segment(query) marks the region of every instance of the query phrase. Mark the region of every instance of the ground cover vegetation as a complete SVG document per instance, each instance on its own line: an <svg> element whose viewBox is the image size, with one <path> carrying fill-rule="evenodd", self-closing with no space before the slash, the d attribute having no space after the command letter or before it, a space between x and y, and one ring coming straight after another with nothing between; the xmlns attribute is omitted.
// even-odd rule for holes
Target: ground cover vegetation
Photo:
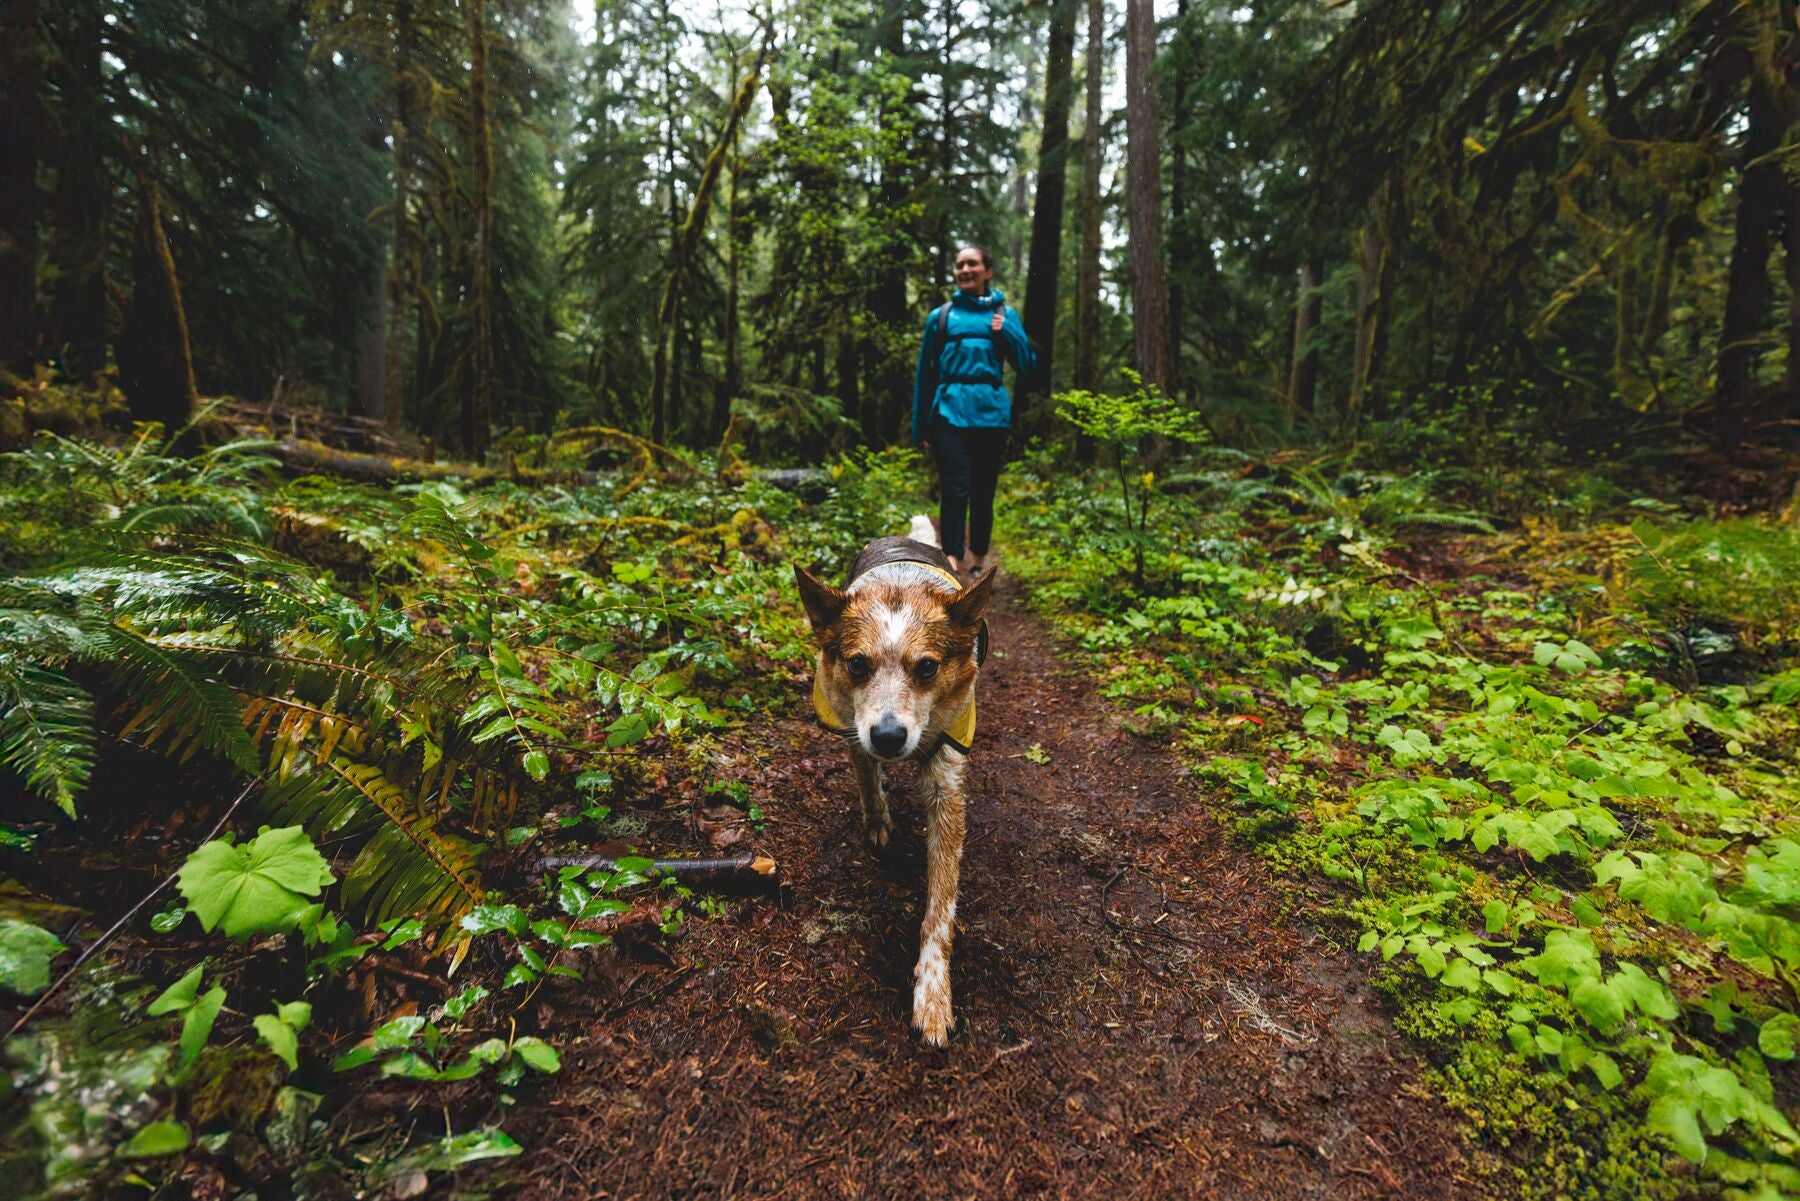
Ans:
<svg viewBox="0 0 1800 1201"><path fill-rule="evenodd" d="M1552 1196L1786 1196L1796 1190L1794 941L1796 616L1789 574L1800 543L1791 523L1741 517L1694 519L1661 502L1620 493L1603 514L1571 526L1533 517L1501 534L1463 503L1460 473L1396 475L1307 458L1249 472L1242 453L1207 452L1143 521L1112 487L1075 494L1048 464L1019 484L1008 517L1009 567L1089 662L1144 737L1173 739L1231 806L1236 832L1293 885L1295 903L1357 951L1379 959L1400 1028L1433 1051L1436 1084L1494 1154L1480 1162L1498 1193Z"/></svg>
<svg viewBox="0 0 1800 1201"><path fill-rule="evenodd" d="M918 336L962 242L988 245L1041 359L1015 390L1021 459L1003 512L1007 567L1145 734L1189 748L1212 802L1291 887L1295 911L1371 961L1499 1195L1800 1195L1794 1090L1800 841L1793 828L1797 627L1792 445L1800 338L1795 4L1745 3L1146 1L986 5L798 0L704 11L663 0L70 0L9 0L0 13L0 1000L11 1003L0 1178L28 1195L422 1192L438 1173L519 1150L506 1116L562 1065L530 1002L719 910L646 853L719 851L772 815L777 799L711 768L712 739L790 704L808 653L786 565L828 562L925 504L925 474L902 443Z"/></svg>

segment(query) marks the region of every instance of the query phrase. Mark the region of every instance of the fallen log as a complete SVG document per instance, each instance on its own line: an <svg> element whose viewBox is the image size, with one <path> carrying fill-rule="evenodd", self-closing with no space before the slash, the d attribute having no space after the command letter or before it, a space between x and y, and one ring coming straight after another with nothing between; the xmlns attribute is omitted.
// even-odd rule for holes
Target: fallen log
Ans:
<svg viewBox="0 0 1800 1201"><path fill-rule="evenodd" d="M372 484L410 483L444 479L460 479L485 482L497 477L494 469L464 464L442 464L416 459L344 452L305 439L287 439L265 451L295 473L324 475Z"/></svg>
<svg viewBox="0 0 1800 1201"><path fill-rule="evenodd" d="M778 883L773 859L765 855L749 854L730 858L653 860L649 875L667 877L684 886L718 889L739 888L752 890L773 887ZM607 871L619 871L616 858L608 856L546 857L538 861L539 870L554 870L566 867L596 868Z"/></svg>

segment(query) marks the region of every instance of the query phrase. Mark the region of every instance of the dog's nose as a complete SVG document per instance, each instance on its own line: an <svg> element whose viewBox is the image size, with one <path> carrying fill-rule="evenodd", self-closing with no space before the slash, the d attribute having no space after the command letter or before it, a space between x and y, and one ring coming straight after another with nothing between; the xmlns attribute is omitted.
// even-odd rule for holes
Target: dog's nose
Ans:
<svg viewBox="0 0 1800 1201"><path fill-rule="evenodd" d="M907 734L905 727L893 716L887 715L869 729L870 743L878 754L891 757L899 754L906 744Z"/></svg>

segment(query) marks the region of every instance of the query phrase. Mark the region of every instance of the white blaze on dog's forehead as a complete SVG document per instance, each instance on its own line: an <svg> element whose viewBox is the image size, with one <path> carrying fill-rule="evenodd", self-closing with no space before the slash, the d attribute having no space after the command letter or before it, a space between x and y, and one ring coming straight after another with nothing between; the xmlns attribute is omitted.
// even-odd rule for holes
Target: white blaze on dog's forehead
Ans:
<svg viewBox="0 0 1800 1201"><path fill-rule="evenodd" d="M875 614L883 648L900 647L904 645L914 624L908 608L904 606L894 607L884 605L879 608Z"/></svg>

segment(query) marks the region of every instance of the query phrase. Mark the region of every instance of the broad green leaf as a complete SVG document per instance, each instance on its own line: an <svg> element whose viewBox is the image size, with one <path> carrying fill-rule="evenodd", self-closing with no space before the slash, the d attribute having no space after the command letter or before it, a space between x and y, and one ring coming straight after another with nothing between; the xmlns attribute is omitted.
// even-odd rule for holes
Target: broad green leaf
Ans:
<svg viewBox="0 0 1800 1201"><path fill-rule="evenodd" d="M444 1004L445 1016L454 1021L459 1020L476 1004L489 995L489 990L480 985L473 985L456 996L448 999Z"/></svg>
<svg viewBox="0 0 1800 1201"><path fill-rule="evenodd" d="M1497 899L1488 902L1482 907L1483 926L1491 933L1498 934L1506 928L1511 908L1506 902Z"/></svg>
<svg viewBox="0 0 1800 1201"><path fill-rule="evenodd" d="M1508 997L1513 996L1518 987L1516 979L1507 971L1490 968L1481 972L1482 978L1490 989L1501 996Z"/></svg>
<svg viewBox="0 0 1800 1201"><path fill-rule="evenodd" d="M436 1081L441 1079L441 1072L434 1066L421 1056L412 1052L407 1052L389 1059L382 1064L381 1075L428 1081Z"/></svg>
<svg viewBox="0 0 1800 1201"><path fill-rule="evenodd" d="M486 1129L448 1137L421 1152L406 1157L405 1163L414 1169L429 1171L449 1171L469 1163L485 1159L517 1156L521 1151L520 1145L499 1129Z"/></svg>
<svg viewBox="0 0 1800 1201"><path fill-rule="evenodd" d="M382 950L394 950L423 936L424 930L422 921L415 918L388 924L392 926L389 936L382 944Z"/></svg>
<svg viewBox="0 0 1800 1201"><path fill-rule="evenodd" d="M1797 1037L1800 1033L1800 1018L1794 1014L1783 1012L1763 1023L1758 1033L1758 1045L1763 1054L1775 1059L1788 1060L1795 1058Z"/></svg>
<svg viewBox="0 0 1800 1201"><path fill-rule="evenodd" d="M227 995L223 986L215 986L202 995L186 1010L179 1042L179 1070L183 1071L195 1062L206 1044Z"/></svg>
<svg viewBox="0 0 1800 1201"><path fill-rule="evenodd" d="M1439 979L1444 985L1473 992L1481 989L1482 977L1476 967L1466 959L1459 958L1449 962Z"/></svg>
<svg viewBox="0 0 1800 1201"><path fill-rule="evenodd" d="M462 918L462 928L476 935L480 935L503 931L523 935L528 927L528 918L517 905L485 906L477 907Z"/></svg>
<svg viewBox="0 0 1800 1201"><path fill-rule="evenodd" d="M0 988L24 996L34 996L49 985L49 963L66 948L54 935L32 924L11 920L0 921Z"/></svg>
<svg viewBox="0 0 1800 1201"><path fill-rule="evenodd" d="M470 1049L467 1059L481 1065L489 1065L499 1062L506 1057L508 1050L506 1042L498 1038L490 1038Z"/></svg>
<svg viewBox="0 0 1800 1201"><path fill-rule="evenodd" d="M534 749L527 752L522 759L522 766L524 770L533 780L542 781L548 773L549 767L549 758L547 752L541 749Z"/></svg>
<svg viewBox="0 0 1800 1201"><path fill-rule="evenodd" d="M332 1065L333 1071L340 1072L349 1071L374 1061L376 1054L370 1047L357 1047L334 1060Z"/></svg>
<svg viewBox="0 0 1800 1201"><path fill-rule="evenodd" d="M1614 1060L1604 1052L1596 1052L1586 1065L1604 1090L1609 1091L1616 1089L1623 1079L1622 1073Z"/></svg>
<svg viewBox="0 0 1800 1201"><path fill-rule="evenodd" d="M372 1047L378 1052L401 1049L409 1045L426 1025L426 1018L418 1015L406 1015L386 1023L374 1031L371 1036Z"/></svg>
<svg viewBox="0 0 1800 1201"><path fill-rule="evenodd" d="M136 1132L120 1151L121 1155L130 1158L164 1156L184 1151L190 1146L190 1137L187 1128L179 1122L163 1120L150 1123Z"/></svg>
<svg viewBox="0 0 1800 1201"><path fill-rule="evenodd" d="M204 963L196 966L162 992L146 1009L146 1014L151 1017L188 1010L195 1002L204 967Z"/></svg>
<svg viewBox="0 0 1800 1201"><path fill-rule="evenodd" d="M297 1056L298 1042L296 1029L275 1014L260 1014L253 1017L253 1025L261 1039L278 1058L285 1062L291 1071L297 1070Z"/></svg>
<svg viewBox="0 0 1800 1201"><path fill-rule="evenodd" d="M512 1049L527 1066L540 1073L557 1073L561 1066L559 1056L555 1049L541 1039L531 1036L526 1036L515 1040Z"/></svg>
<svg viewBox="0 0 1800 1201"><path fill-rule="evenodd" d="M1706 1152L1706 1146L1693 1105L1682 1096L1664 1095L1653 1101L1648 1112L1646 1124L1650 1130L1663 1135L1682 1156L1695 1163L1703 1162Z"/></svg>
<svg viewBox="0 0 1800 1201"><path fill-rule="evenodd" d="M1624 963L1610 978L1609 983L1625 1000L1646 1016L1668 1021L1676 1020L1679 1011L1673 998L1661 982L1650 977L1636 964Z"/></svg>
<svg viewBox="0 0 1800 1201"><path fill-rule="evenodd" d="M257 837L237 847L218 840L203 845L190 856L178 875L178 886L205 930L221 929L231 939L292 929L311 902L334 877L301 826L273 829L264 828Z"/></svg>
<svg viewBox="0 0 1800 1201"><path fill-rule="evenodd" d="M1587 980L1575 985L1570 991L1570 1001L1573 1006L1589 1024L1602 1031L1610 1030L1623 1020L1625 1011L1623 999L1615 989L1597 980Z"/></svg>

